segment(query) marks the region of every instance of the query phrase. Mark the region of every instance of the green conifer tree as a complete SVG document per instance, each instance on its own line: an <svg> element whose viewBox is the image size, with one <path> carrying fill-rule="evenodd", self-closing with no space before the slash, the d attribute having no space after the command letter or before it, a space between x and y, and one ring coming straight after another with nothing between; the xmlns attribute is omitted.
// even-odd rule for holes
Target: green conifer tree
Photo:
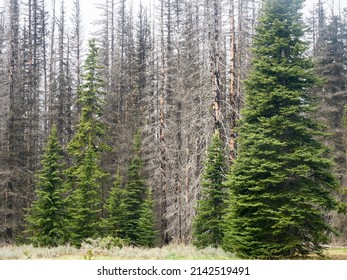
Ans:
<svg viewBox="0 0 347 280"><path fill-rule="evenodd" d="M202 175L202 181L201 183L202 187L200 200L198 200L197 213L193 223L193 229L194 245L200 248L208 247L209 246L216 247L220 246L223 238L223 218L225 211L227 196L223 183L225 179L226 167L222 141L219 134L219 130L213 136L211 145L208 147L206 159L204 166L204 171Z"/></svg>
<svg viewBox="0 0 347 280"><path fill-rule="evenodd" d="M66 215L63 194L63 179L62 170L63 166L62 159L62 150L59 144L56 127L53 127L50 135L48 141L41 163L42 168L38 173L36 184L36 199L29 210L26 220L28 224L26 232L30 234L29 241L36 246L47 246L49 247L61 245L66 241L65 226L65 221Z"/></svg>
<svg viewBox="0 0 347 280"><path fill-rule="evenodd" d="M124 190L122 187L122 179L119 170L116 175L115 180L112 187L108 198L106 202L105 209L107 214L107 218L105 218L105 223L106 234L113 237L117 237L124 236L124 232L122 228L126 220L125 212L126 210L126 206L124 202Z"/></svg>
<svg viewBox="0 0 347 280"><path fill-rule="evenodd" d="M155 228L155 215L153 210L154 208L154 204L153 195L151 189L147 187L146 197L144 201L141 206L139 215L137 237L137 244L141 246L149 247L153 247L157 244L158 238L157 232Z"/></svg>
<svg viewBox="0 0 347 280"><path fill-rule="evenodd" d="M231 189L230 204L226 218L225 236L223 244L224 249L236 252L239 256L247 258L285 258L321 252L323 244L329 241L329 234L334 231L325 220L325 212L337 208L338 202L332 197L332 192L338 189L337 181L331 173L331 161L325 157L327 149L316 140L321 128L309 118L312 107L308 89L316 82L313 72L313 63L304 55L308 45L301 40L305 29L302 23L300 10L303 0L265 0L257 31L257 35L254 42L252 70L246 84L246 104L242 114L243 118L240 124L238 141L239 145L238 157L232 166L226 185Z"/></svg>
<svg viewBox="0 0 347 280"><path fill-rule="evenodd" d="M122 228L123 236L119 237L131 240L134 244L139 245L138 238L141 231L142 230L139 226L140 217L146 215L150 218L148 214L143 212L152 211L154 210L152 208L150 211L151 197L147 197L148 200L145 204L146 198L146 194L148 190L148 186L146 186L142 168L143 166L141 155L141 131L138 131L134 137L134 141L133 156L130 162L128 170L128 179L125 185L124 192L124 203L126 207L124 224L120 227Z"/></svg>
<svg viewBox="0 0 347 280"><path fill-rule="evenodd" d="M84 67L83 83L80 90L78 101L81 111L80 120L76 128L76 133L72 139L68 144L68 151L73 160L73 165L67 171L68 179L68 186L71 192L69 207L69 211L71 218L68 227L70 234L70 239L71 243L78 247L86 238L96 238L100 233L101 224L100 214L102 207L100 191L102 180L107 174L100 166L101 153L110 149L104 142L106 132L106 127L100 119L103 112L102 108L103 104L102 97L105 93L102 89L104 85L100 71L101 67L98 64L98 50L95 40L89 40L89 53L86 59Z"/></svg>

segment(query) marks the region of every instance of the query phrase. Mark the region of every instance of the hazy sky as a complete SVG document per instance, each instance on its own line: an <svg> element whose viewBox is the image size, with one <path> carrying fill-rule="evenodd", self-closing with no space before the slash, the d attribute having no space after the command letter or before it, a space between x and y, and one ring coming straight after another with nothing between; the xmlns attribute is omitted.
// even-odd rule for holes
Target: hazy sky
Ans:
<svg viewBox="0 0 347 280"><path fill-rule="evenodd" d="M94 30L93 25L92 27L93 22L97 19L101 12L100 10L96 8L97 4L101 4L105 2L105 0L80 0L80 3L82 15L82 20L87 24L86 29L90 29ZM127 3L132 3L133 5L134 10L136 10L140 6L140 2L144 3L143 4L143 6L146 2L147 4L152 3L153 0L126 0ZM73 0L64 0L71 3L73 3ZM117 0L116 3L118 2Z"/></svg>

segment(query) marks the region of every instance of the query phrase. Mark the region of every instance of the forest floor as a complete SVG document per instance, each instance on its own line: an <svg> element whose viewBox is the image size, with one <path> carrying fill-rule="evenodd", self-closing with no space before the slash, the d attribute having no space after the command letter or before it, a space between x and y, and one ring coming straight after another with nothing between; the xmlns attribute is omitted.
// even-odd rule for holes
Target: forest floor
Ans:
<svg viewBox="0 0 347 280"><path fill-rule="evenodd" d="M322 259L339 260L347 260L347 248L345 247L330 247L332 248L328 248L324 255L324 257L317 257L317 259Z"/></svg>
<svg viewBox="0 0 347 280"><path fill-rule="evenodd" d="M0 246L0 260L26 260L30 259L37 260L51 259L56 260L81 260L85 259L90 260L159 260L223 260L236 259L234 254L225 252L221 249L209 248L198 250L194 246L186 245L171 245L160 248L148 248L128 247L107 249L85 245L80 249L69 246L62 246L51 248L36 248L30 245L14 246L7 245L9 246Z"/></svg>
<svg viewBox="0 0 347 280"><path fill-rule="evenodd" d="M136 260L221 260L233 260L237 259L234 254L225 252L221 249L209 248L199 250L192 246L188 245L171 245L160 248L147 249L132 247L116 248L108 250L90 246L85 246L80 249L68 246L61 246L54 248L36 248L30 245L16 246L11 246L10 245L0 247L0 260L59 260ZM343 247L337 247L333 248L328 248L323 257L319 256L310 256L308 259L318 260L316 259L339 260L347 260L347 248Z"/></svg>

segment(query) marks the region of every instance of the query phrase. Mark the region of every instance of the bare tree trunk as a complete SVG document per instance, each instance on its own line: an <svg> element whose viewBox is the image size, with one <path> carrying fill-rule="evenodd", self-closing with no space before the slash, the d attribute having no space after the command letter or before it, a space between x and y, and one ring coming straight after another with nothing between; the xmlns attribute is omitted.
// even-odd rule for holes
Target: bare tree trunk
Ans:
<svg viewBox="0 0 347 280"><path fill-rule="evenodd" d="M42 135L45 140L48 135L49 135L49 75L48 70L47 47L47 43L46 39L47 35L46 28L47 23L46 16L46 11L45 2L46 1L42 0L42 11L40 17L41 22L42 26L42 56L43 62L42 60L43 74L43 112L40 112L42 117L41 117L43 125L43 133Z"/></svg>
<svg viewBox="0 0 347 280"><path fill-rule="evenodd" d="M230 78L230 85L229 92L231 116L230 121L230 140L229 144L230 154L230 159L232 163L236 156L236 144L235 140L236 138L236 134L235 130L237 123L239 111L239 98L238 94L239 92L237 88L237 81L236 74L237 76L236 61L237 56L236 51L235 16L235 7L234 0L230 0L229 7L230 29L230 68L229 72Z"/></svg>
<svg viewBox="0 0 347 280"><path fill-rule="evenodd" d="M167 177L167 165L166 142L166 137L165 133L167 124L166 123L166 112L165 108L166 106L165 85L167 77L166 69L165 48L164 18L164 9L165 1L161 0L160 17L160 30L161 34L160 41L160 50L161 56L160 71L159 94L159 139L160 161L160 189L161 205L160 210L162 243L166 244L169 242L169 238L167 230L168 225L167 216Z"/></svg>
<svg viewBox="0 0 347 280"><path fill-rule="evenodd" d="M55 0L52 0L52 17L50 39L50 46L49 53L50 51L49 66L49 89L48 106L49 110L48 111L49 125L48 129L50 130L52 126L55 122L55 101L54 101L57 89L56 74L56 56L55 39L56 31L55 33L56 27L56 4Z"/></svg>
<svg viewBox="0 0 347 280"><path fill-rule="evenodd" d="M220 54L221 50L220 47L220 16L221 8L219 0L215 0L210 4L212 5L211 9L213 14L210 23L211 27L209 35L210 45L210 62L211 72L212 90L214 97L213 105L214 115L214 129L220 131L223 135L222 126L222 101L221 80L220 61L221 59Z"/></svg>
<svg viewBox="0 0 347 280"><path fill-rule="evenodd" d="M2 241L11 242L18 232L22 229L23 209L26 205L26 191L28 191L26 181L26 151L24 135L25 131L24 118L23 120L24 110L24 99L22 94L21 81L21 68L20 52L19 11L20 7L18 1L11 1L9 5L8 22L9 20L8 41L8 58L7 62L8 68L8 85L7 89L8 95L8 116L6 132L7 134L7 154L5 163L7 168L2 170L1 178L0 201L1 216L0 237Z"/></svg>

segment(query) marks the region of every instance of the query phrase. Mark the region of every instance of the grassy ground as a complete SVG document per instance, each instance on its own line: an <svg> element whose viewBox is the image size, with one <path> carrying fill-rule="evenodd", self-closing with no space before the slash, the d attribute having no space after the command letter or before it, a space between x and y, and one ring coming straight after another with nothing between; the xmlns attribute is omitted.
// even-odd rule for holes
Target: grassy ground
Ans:
<svg viewBox="0 0 347 280"><path fill-rule="evenodd" d="M0 260L19 260L36 259L57 259L66 260L101 259L105 260L109 259L124 260L138 259L145 260L183 260L187 259L192 260L221 260L236 259L233 254L224 252L222 249L208 248L201 250L199 250L192 246L184 245L171 245L160 248L147 249L132 247L116 248L108 250L106 249L85 245L80 249L68 246L62 246L55 248L36 248L29 245L23 246L10 246L0 247Z"/></svg>
<svg viewBox="0 0 347 280"><path fill-rule="evenodd" d="M93 246L94 245L85 245L80 249L68 246L62 246L55 248L35 248L29 245L23 246L6 246L0 247L0 260L25 260L32 259L36 260L45 259L76 260L91 259L99 260L97 259L130 260L138 259L147 260L228 260L237 259L233 254L225 252L221 249L209 248L199 250L192 246L188 245L171 245L160 248L146 249L141 248L125 247L120 249L116 248L109 250ZM309 259L322 259L343 260L347 260L347 248L340 248L329 248L326 252L324 257L313 256Z"/></svg>
<svg viewBox="0 0 347 280"><path fill-rule="evenodd" d="M347 260L347 248L345 247L336 247L334 248L329 248L326 253L325 255L326 259L341 260Z"/></svg>

